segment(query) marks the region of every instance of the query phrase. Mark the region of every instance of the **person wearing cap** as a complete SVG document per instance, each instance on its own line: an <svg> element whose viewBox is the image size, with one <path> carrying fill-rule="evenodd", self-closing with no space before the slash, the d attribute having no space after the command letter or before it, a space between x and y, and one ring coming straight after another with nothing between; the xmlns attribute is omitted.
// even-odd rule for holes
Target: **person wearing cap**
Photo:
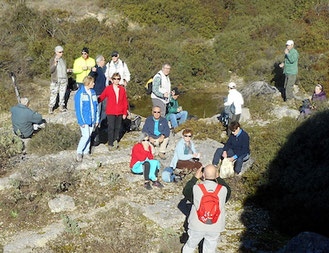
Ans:
<svg viewBox="0 0 329 253"><path fill-rule="evenodd" d="M166 63L162 65L162 69L153 77L153 81L151 97L152 101L153 107L156 106L160 107L161 111L161 116L165 118L166 112L166 107L170 100L171 84L170 80L169 75L171 68L171 66L167 63Z"/></svg>
<svg viewBox="0 0 329 253"><path fill-rule="evenodd" d="M284 62L279 65L280 67L284 69L283 72L285 75L285 80L284 85L285 93L284 97L285 101L287 101L294 98L293 90L294 84L295 84L298 71L298 59L299 55L297 50L294 47L294 41L289 39L286 43L286 49L284 50L285 56Z"/></svg>
<svg viewBox="0 0 329 253"><path fill-rule="evenodd" d="M75 60L73 66L73 73L76 74L76 81L79 87L82 85L83 85L83 81L86 76L88 76L88 75L91 70L96 64L95 60L93 58L89 57L89 49L85 47L82 50L82 56L76 59Z"/></svg>
<svg viewBox="0 0 329 253"><path fill-rule="evenodd" d="M111 54L112 60L106 64L106 68L105 75L108 81L109 80L112 78L112 77L114 73L119 73L121 77L119 84L125 87L126 87L128 83L130 80L130 73L126 63L120 59L118 58L120 57L118 51L113 51Z"/></svg>
<svg viewBox="0 0 329 253"><path fill-rule="evenodd" d="M28 98L25 97L21 98L20 103L15 106L11 107L10 112L11 110L12 127L13 125L14 132L16 135L23 139L32 137L33 133L39 129L44 127L45 120L43 118L42 120L42 115L36 112L32 111L29 107L29 102Z"/></svg>
<svg viewBox="0 0 329 253"><path fill-rule="evenodd" d="M240 119L242 111L242 105L244 104L244 100L241 94L241 93L236 90L236 83L232 82L231 81L228 85L229 93L227 97L226 102L224 102L224 107L229 109L225 110L228 111L229 116L229 120L228 124L229 126L231 122L236 121L238 122ZM231 132L229 128L228 127L227 132L228 136L230 136Z"/></svg>
<svg viewBox="0 0 329 253"><path fill-rule="evenodd" d="M51 75L50 94L50 98L48 108L49 106L49 114L53 114L53 109L56 103L57 97L58 94L59 96L59 108L61 112L62 112L66 111L65 104L65 94L67 87L68 81L67 72L71 72L66 67L66 62L63 57L64 50L62 46L56 46L55 49L55 54L50 60L49 66Z"/></svg>
<svg viewBox="0 0 329 253"><path fill-rule="evenodd" d="M186 121L188 114L188 112L187 111L183 111L181 106L178 105L178 101L177 100L180 94L180 92L176 86L172 91L171 94L170 102L168 104L168 112L166 116L166 119L171 122L171 126L174 128L175 128L182 124Z"/></svg>

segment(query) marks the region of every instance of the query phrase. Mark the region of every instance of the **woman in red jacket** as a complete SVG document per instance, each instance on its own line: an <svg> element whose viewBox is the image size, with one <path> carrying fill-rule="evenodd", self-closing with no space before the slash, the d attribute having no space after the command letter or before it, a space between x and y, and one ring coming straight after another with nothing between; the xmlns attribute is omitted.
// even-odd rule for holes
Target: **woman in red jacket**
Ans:
<svg viewBox="0 0 329 253"><path fill-rule="evenodd" d="M142 133L139 139L139 143L135 144L132 150L130 166L131 170L135 174L144 174L145 181L144 186L146 189L151 190L152 188L149 181L153 181L152 185L161 188L164 186L157 180L157 176L160 168L160 164L158 160L154 160L152 153L152 148L149 142L149 137L146 133Z"/></svg>
<svg viewBox="0 0 329 253"><path fill-rule="evenodd" d="M107 99L106 112L108 124L108 146L109 152L113 147L117 148L119 147L118 143L119 139L119 133L122 121L122 119L126 119L127 116L128 104L126 93L124 88L118 84L120 83L121 77L119 73L114 73L111 80L112 84L106 87L98 99L98 102L102 102L106 97Z"/></svg>

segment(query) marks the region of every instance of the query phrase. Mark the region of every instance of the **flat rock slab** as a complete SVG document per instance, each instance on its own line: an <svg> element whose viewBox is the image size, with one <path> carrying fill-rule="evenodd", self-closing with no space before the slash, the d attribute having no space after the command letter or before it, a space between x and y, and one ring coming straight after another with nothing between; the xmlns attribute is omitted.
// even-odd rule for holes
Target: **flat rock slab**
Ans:
<svg viewBox="0 0 329 253"><path fill-rule="evenodd" d="M48 201L48 205L51 210L51 212L55 213L67 211L72 211L76 208L74 200L72 197L67 195L62 194L60 195L59 195L54 199Z"/></svg>

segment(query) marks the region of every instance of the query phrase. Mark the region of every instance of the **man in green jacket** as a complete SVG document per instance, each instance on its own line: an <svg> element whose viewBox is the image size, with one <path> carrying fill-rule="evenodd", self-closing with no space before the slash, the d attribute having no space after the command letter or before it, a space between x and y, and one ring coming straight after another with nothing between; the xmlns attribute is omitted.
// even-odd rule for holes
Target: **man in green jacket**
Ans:
<svg viewBox="0 0 329 253"><path fill-rule="evenodd" d="M34 131L44 127L45 120L42 119L42 115L36 112L35 112L28 108L29 100L26 98L21 98L20 103L15 106L11 107L10 112L11 110L12 116L12 123L14 131L15 134L23 139L32 137Z"/></svg>
<svg viewBox="0 0 329 253"><path fill-rule="evenodd" d="M285 54L285 58L284 62L279 65L282 68L284 68L285 80L284 86L285 90L285 101L287 101L294 98L293 91L294 84L295 84L298 71L298 59L299 55L297 51L294 47L294 43L293 40L288 40L286 43L286 48L284 52Z"/></svg>
<svg viewBox="0 0 329 253"><path fill-rule="evenodd" d="M188 113L187 111L183 111L181 106L178 105L178 101L177 100L180 94L180 93L177 87L176 87L172 89L170 101L168 104L168 114L166 115L166 119L171 122L171 126L174 128L178 127L178 125L183 124L187 119Z"/></svg>

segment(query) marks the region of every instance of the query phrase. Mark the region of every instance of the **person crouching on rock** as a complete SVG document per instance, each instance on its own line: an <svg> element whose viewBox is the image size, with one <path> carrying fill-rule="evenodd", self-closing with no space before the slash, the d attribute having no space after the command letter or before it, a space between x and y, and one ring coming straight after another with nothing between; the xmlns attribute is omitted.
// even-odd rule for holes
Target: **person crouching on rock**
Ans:
<svg viewBox="0 0 329 253"><path fill-rule="evenodd" d="M160 168L160 164L158 160L153 160L152 148L149 142L149 137L146 133L142 133L139 139L139 143L135 144L132 150L130 166L132 173L137 174L143 174L145 180L144 187L149 190L153 189L152 188L150 182L150 181L154 182L151 184L156 187L162 188L163 186L157 179L158 173Z"/></svg>
<svg viewBox="0 0 329 253"><path fill-rule="evenodd" d="M97 108L98 103L97 102L97 97L95 91L93 90L94 84L94 78L90 76L86 76L83 80L83 85L81 85L74 98L75 104L75 109L78 122L80 126L81 134L82 135L79 142L77 150L77 161L80 162L82 161L84 155L89 154L90 149L91 135L94 129L98 126L99 120L99 114Z"/></svg>
<svg viewBox="0 0 329 253"><path fill-rule="evenodd" d="M174 156L169 166L173 168L173 169L177 168L177 169L181 170L181 176L186 176L184 175L188 174L194 170L195 172L198 168L202 167L202 165L199 161L200 157L200 153L197 153L194 144L192 140L193 135L193 131L189 129L185 129L183 132L183 137L177 144L175 149Z"/></svg>

